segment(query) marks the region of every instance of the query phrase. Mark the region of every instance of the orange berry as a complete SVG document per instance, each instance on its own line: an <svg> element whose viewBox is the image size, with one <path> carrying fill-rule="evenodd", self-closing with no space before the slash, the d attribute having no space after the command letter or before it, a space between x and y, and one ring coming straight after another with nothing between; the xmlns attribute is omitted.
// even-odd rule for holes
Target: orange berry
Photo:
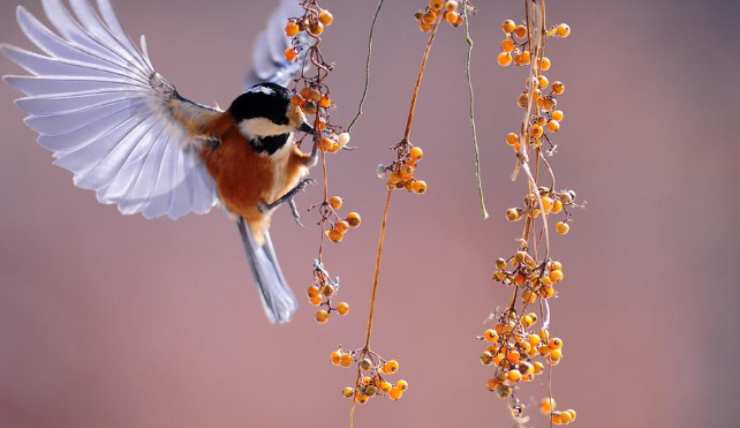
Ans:
<svg viewBox="0 0 740 428"><path fill-rule="evenodd" d="M355 392L354 388L350 387L344 387L342 391L342 395L346 398L351 398L354 396Z"/></svg>
<svg viewBox="0 0 740 428"><path fill-rule="evenodd" d="M552 338L548 343L548 347L552 349L562 349L563 345L563 343L562 339L555 337L557 338Z"/></svg>
<svg viewBox="0 0 740 428"><path fill-rule="evenodd" d="M506 135L506 143L511 146L515 145L515 144L519 143L520 139L520 137L517 133L511 132Z"/></svg>
<svg viewBox="0 0 740 428"><path fill-rule="evenodd" d="M564 117L564 112L560 110L556 110L551 113L551 118L556 121L561 122L564 120L565 116Z"/></svg>
<svg viewBox="0 0 740 428"><path fill-rule="evenodd" d="M539 67L541 71L545 72L550 70L552 65L551 60L547 57L542 57L538 62Z"/></svg>
<svg viewBox="0 0 740 428"><path fill-rule="evenodd" d="M503 52L511 52L514 50L515 46L514 41L510 38L505 38L501 43L501 48Z"/></svg>
<svg viewBox="0 0 740 428"><path fill-rule="evenodd" d="M423 194L427 192L428 188L428 187L427 183L423 180L415 180L411 185L411 191L417 194Z"/></svg>
<svg viewBox="0 0 740 428"><path fill-rule="evenodd" d="M338 210L342 208L343 204L343 199L339 196L334 196L329 199L329 204L333 209Z"/></svg>
<svg viewBox="0 0 740 428"><path fill-rule="evenodd" d="M360 214L356 212L351 212L347 215L346 219L347 223L353 228L357 228L361 225L362 221Z"/></svg>
<svg viewBox="0 0 740 428"><path fill-rule="evenodd" d="M561 126L559 121L552 119L554 120L550 120L547 124L547 127L549 131L554 133L559 131Z"/></svg>
<svg viewBox="0 0 740 428"><path fill-rule="evenodd" d="M343 353L339 350L335 351L330 354L330 360L333 365L338 366L340 365Z"/></svg>
<svg viewBox="0 0 740 428"><path fill-rule="evenodd" d="M515 21L511 20L512 19L508 19L503 22L503 23L501 27L503 32L508 34L514 32L517 27Z"/></svg>
<svg viewBox="0 0 740 428"><path fill-rule="evenodd" d="M506 359L510 362L514 364L518 364L521 358L521 354L516 350L510 350L506 355Z"/></svg>
<svg viewBox="0 0 740 428"><path fill-rule="evenodd" d="M315 320L321 324L325 324L328 321L329 317L329 312L323 309L318 311L315 315Z"/></svg>
<svg viewBox="0 0 740 428"><path fill-rule="evenodd" d="M489 329L484 332L483 336L484 340L485 340L490 343L495 343L498 341L499 337L498 333L493 329Z"/></svg>
<svg viewBox="0 0 740 428"><path fill-rule="evenodd" d="M517 25L513 31L513 33L519 38L524 38L527 34L527 27L523 25Z"/></svg>
<svg viewBox="0 0 740 428"><path fill-rule="evenodd" d="M556 408L556 402L553 397L549 397L547 398L543 398L540 403L539 409L542 414L549 414L553 412Z"/></svg>
<svg viewBox="0 0 740 428"><path fill-rule="evenodd" d="M439 10L443 8L445 3L444 0L429 0L429 7L433 10Z"/></svg>
<svg viewBox="0 0 740 428"><path fill-rule="evenodd" d="M322 137L319 143L319 147L322 151L331 153L335 152L337 147L339 147L338 143L332 139L328 137Z"/></svg>
<svg viewBox="0 0 740 428"><path fill-rule="evenodd" d="M294 48L290 47L284 51L284 56L287 61L292 62L296 60L298 56L298 53Z"/></svg>
<svg viewBox="0 0 740 428"><path fill-rule="evenodd" d="M408 388L408 382L404 380L399 380L396 385L395 388L397 388L405 392Z"/></svg>
<svg viewBox="0 0 740 428"><path fill-rule="evenodd" d="M366 404L369 400L370 397L367 395L362 393L358 393L355 397L355 402L357 402L359 404Z"/></svg>
<svg viewBox="0 0 740 428"><path fill-rule="evenodd" d="M300 26L294 21L290 21L286 24L285 31L286 35L289 37L295 37L300 31Z"/></svg>
<svg viewBox="0 0 740 428"><path fill-rule="evenodd" d="M350 310L350 306L348 303L344 302L340 302L337 306L337 311L340 315L344 316L348 314Z"/></svg>
<svg viewBox="0 0 740 428"><path fill-rule="evenodd" d="M388 360L383 366L383 371L384 373L393 374L398 371L400 366L398 362L395 360Z"/></svg>
<svg viewBox="0 0 740 428"><path fill-rule="evenodd" d="M353 362L353 358L351 354L347 353L343 353L341 357L340 365L343 367L347 368L351 366Z"/></svg>
<svg viewBox="0 0 740 428"><path fill-rule="evenodd" d="M336 223L334 227L336 231L342 234L344 234L349 230L350 226L348 222L344 220L341 220Z"/></svg>
<svg viewBox="0 0 740 428"><path fill-rule="evenodd" d="M385 380L382 380L379 385L379 387L383 392L388 393L393 387L393 385L389 382Z"/></svg>
<svg viewBox="0 0 740 428"><path fill-rule="evenodd" d="M305 100L299 95L293 95L291 98L291 104L295 106L302 106L305 102Z"/></svg>
<svg viewBox="0 0 740 428"><path fill-rule="evenodd" d="M533 304L536 302L537 298L537 294L530 290L526 290L523 294L522 299L525 304Z"/></svg>
<svg viewBox="0 0 740 428"><path fill-rule="evenodd" d="M328 238L333 242L335 243L339 243L343 241L345 234L333 229L330 230L327 230L325 233Z"/></svg>
<svg viewBox="0 0 740 428"><path fill-rule="evenodd" d="M514 208L511 208L507 210L505 215L508 221L518 221L521 217L521 215L518 209Z"/></svg>
<svg viewBox="0 0 740 428"><path fill-rule="evenodd" d="M561 38L565 38L569 37L571 33L571 29L569 25L564 23L563 23L559 25L558 25L555 31L556 35Z"/></svg>
<svg viewBox="0 0 740 428"><path fill-rule="evenodd" d="M530 129L530 133L533 138L539 138L543 136L544 132L544 131L543 127L537 124L533 124Z"/></svg>
<svg viewBox="0 0 740 428"><path fill-rule="evenodd" d="M325 9L322 9L319 14L319 20L322 24L326 26L330 26L333 24L334 20L333 14L329 11Z"/></svg>
<svg viewBox="0 0 740 428"><path fill-rule="evenodd" d="M413 147L409 152L409 157L413 160L417 161L422 159L424 155L424 154L423 150L419 147Z"/></svg>
<svg viewBox="0 0 740 428"><path fill-rule="evenodd" d="M327 96L322 96L320 100L319 101L319 106L326 109L332 106L332 99Z"/></svg>
<svg viewBox="0 0 740 428"><path fill-rule="evenodd" d="M522 379L522 375L520 371L517 369L511 369L507 374L507 378L510 382L514 382L514 383L518 382Z"/></svg>
<svg viewBox="0 0 740 428"><path fill-rule="evenodd" d="M570 227L568 223L562 222L558 222L556 225L556 232L561 235L563 235L563 236L568 234L570 230Z"/></svg>
<svg viewBox="0 0 740 428"><path fill-rule="evenodd" d="M565 85L563 82L557 81L552 84L552 90L555 95L560 95L564 94L565 90Z"/></svg>
<svg viewBox="0 0 740 428"><path fill-rule="evenodd" d="M460 20L460 16L457 12L453 11L447 11L444 15L444 19L451 25L457 25L459 18Z"/></svg>
<svg viewBox="0 0 740 428"><path fill-rule="evenodd" d="M319 295L319 287L313 285L309 287L307 291L307 294L309 298L312 298Z"/></svg>
<svg viewBox="0 0 740 428"><path fill-rule="evenodd" d="M404 391L394 386L388 394L390 399L394 401L399 400L403 397Z"/></svg>
<svg viewBox="0 0 740 428"><path fill-rule="evenodd" d="M497 58L497 62L499 66L503 67L507 67L511 65L513 60L512 54L504 51L499 54Z"/></svg>
<svg viewBox="0 0 740 428"><path fill-rule="evenodd" d="M515 61L517 65L529 65L531 61L531 55L530 51L526 50L521 53L521 54L514 56L514 61Z"/></svg>
<svg viewBox="0 0 740 428"><path fill-rule="evenodd" d="M317 36L321 35L324 32L325 28L324 24L320 22L316 22L309 25L309 31L312 35Z"/></svg>
<svg viewBox="0 0 740 428"><path fill-rule="evenodd" d="M317 296L310 297L310 303L314 306L319 306L322 302L322 301L321 297L317 295Z"/></svg>

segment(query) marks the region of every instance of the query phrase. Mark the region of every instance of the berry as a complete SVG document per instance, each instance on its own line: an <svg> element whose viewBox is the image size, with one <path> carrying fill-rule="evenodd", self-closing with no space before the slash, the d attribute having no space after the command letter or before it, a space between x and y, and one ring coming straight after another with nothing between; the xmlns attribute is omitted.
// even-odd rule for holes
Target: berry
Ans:
<svg viewBox="0 0 740 428"><path fill-rule="evenodd" d="M315 320L321 324L325 324L328 321L329 317L329 312L323 309L318 311L315 315Z"/></svg>
<svg viewBox="0 0 740 428"><path fill-rule="evenodd" d="M562 222L558 222L556 225L556 232L561 235L563 235L563 236L568 234L570 230L570 227L568 223Z"/></svg>
<svg viewBox="0 0 740 428"><path fill-rule="evenodd" d="M552 413L555 409L556 407L556 403L554 399L555 398L550 397L548 398L543 398L540 403L539 409L542 414L548 414Z"/></svg>
<svg viewBox="0 0 740 428"><path fill-rule="evenodd" d="M555 32L556 35L561 38L565 38L569 37L571 33L571 29L569 25L564 23L562 23L556 27Z"/></svg>
<svg viewBox="0 0 740 428"><path fill-rule="evenodd" d="M319 14L319 20L322 24L326 26L330 26L333 24L334 20L333 14L329 11L323 8Z"/></svg>
<svg viewBox="0 0 740 428"><path fill-rule="evenodd" d="M340 315L344 316L348 314L350 310L350 306L348 303L344 302L340 302L337 306L337 311Z"/></svg>
<svg viewBox="0 0 740 428"><path fill-rule="evenodd" d="M296 60L298 56L298 53L294 48L290 47L284 51L284 56L287 61L292 62Z"/></svg>
<svg viewBox="0 0 740 428"><path fill-rule="evenodd" d="M383 372L385 373L392 374L396 373L399 369L399 363L395 360L388 360L383 366Z"/></svg>
<svg viewBox="0 0 740 428"><path fill-rule="evenodd" d="M334 196L329 199L329 204L333 209L338 210L342 208L343 204L343 199L339 196Z"/></svg>
<svg viewBox="0 0 740 428"><path fill-rule="evenodd" d="M499 66L503 67L507 67L511 65L513 61L513 58L511 53L507 52L502 52L498 55L497 60L497 62Z"/></svg>
<svg viewBox="0 0 740 428"><path fill-rule="evenodd" d="M346 219L347 223L353 228L356 228L360 226L362 222L362 219L359 213L355 212L351 212L347 215Z"/></svg>
<svg viewBox="0 0 740 428"><path fill-rule="evenodd" d="M517 27L515 21L514 21L510 19L506 19L508 20L504 21L501 27L503 32L508 34L514 32Z"/></svg>
<svg viewBox="0 0 740 428"><path fill-rule="evenodd" d="M285 31L286 35L289 37L295 37L300 31L300 26L294 21L290 21L286 24Z"/></svg>

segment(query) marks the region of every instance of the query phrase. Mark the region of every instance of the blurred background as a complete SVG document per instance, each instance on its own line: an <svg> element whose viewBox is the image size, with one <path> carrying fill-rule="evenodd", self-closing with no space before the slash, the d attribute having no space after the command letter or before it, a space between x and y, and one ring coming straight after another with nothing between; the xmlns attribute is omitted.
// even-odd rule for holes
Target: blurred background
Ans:
<svg viewBox="0 0 740 428"><path fill-rule="evenodd" d="M114 207L97 205L94 193L74 189L69 173L53 166L11 101L19 94L0 84L0 121L3 131L0 170L0 427L19 428L74 427L133 427L140 428L346 426L349 406L339 392L353 381L353 371L331 367L327 357L338 345L361 346L384 189L374 173L377 164L392 158L388 148L401 138L410 92L425 39L411 16L426 1L388 1L379 21L372 84L365 115L352 136L360 150L330 158L331 190L364 215L365 224L340 246L328 248L328 265L345 283L341 296L353 305L351 316L318 327L303 297L318 244L316 228L298 229L285 209L274 220L273 235L287 276L304 303L292 325L269 326L260 306L234 225L219 211L174 222L121 216ZM589 207L577 213L570 237L554 239L554 256L565 263L568 278L553 306L553 331L565 340L565 358L554 374L554 395L561 406L577 408L580 427L739 427L740 416L736 408L740 378L735 367L740 347L736 258L740 255L736 191L740 147L737 142L740 48L736 27L740 9L733 0L550 1L550 20L572 24L572 38L550 43L551 77L569 85L561 104L568 116L557 139L561 150L553 162L561 186L574 188ZM509 291L489 280L496 257L512 253L520 226L505 223L503 210L520 202L526 183L508 181L514 160L502 137L517 128L522 115L514 103L524 81L523 71L495 67L502 20L522 16L521 1L483 1L473 24L476 47L473 70L477 91L484 177L493 220L481 222L473 185L471 145L467 123L463 31L442 28L421 95L413 141L427 151L419 173L431 186L426 197L398 194L392 210L374 340L375 351L401 362L401 374L412 386L402 402L376 400L358 411L358 427L509 427L506 407L483 386L490 372L478 363L483 320L509 297ZM155 66L189 98L227 106L240 91L253 40L271 12L275 1L115 1L123 25L134 37L146 32ZM338 65L329 82L338 105L337 122L348 123L361 91L368 27L376 2L324 0L337 19L325 38L325 54ZM14 22L15 1L1 0L0 41L29 48ZM528 385L521 394L526 404L538 401L545 393L540 383ZM304 210L320 197L318 185L297 200ZM0 75L21 70L2 58ZM40 1L22 0L23 5L40 16ZM545 421L535 413L531 426L545 427Z"/></svg>

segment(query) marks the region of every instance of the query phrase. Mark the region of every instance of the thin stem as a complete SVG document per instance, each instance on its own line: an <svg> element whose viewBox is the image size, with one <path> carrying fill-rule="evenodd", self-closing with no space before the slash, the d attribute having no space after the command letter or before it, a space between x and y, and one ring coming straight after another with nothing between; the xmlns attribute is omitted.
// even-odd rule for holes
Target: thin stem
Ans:
<svg viewBox="0 0 740 428"><path fill-rule="evenodd" d="M350 123L347 128L347 132L351 132L358 119L362 116L365 101L369 90L370 70L371 60L373 51L374 33L377 21L385 0L380 0L378 4L374 15L372 21L369 34L368 43L368 50L365 68L364 89L358 107L358 111Z"/></svg>
<svg viewBox="0 0 740 428"><path fill-rule="evenodd" d="M426 67L428 63L434 40L435 40L441 21L439 19L435 24L427 41L421 63L417 75L416 83L413 91L403 139L404 142L409 142L411 134L416 111L417 103Z"/></svg>
<svg viewBox="0 0 740 428"><path fill-rule="evenodd" d="M466 57L466 76L468 88L469 102L469 118L471 126L474 150L474 169L482 217L486 220L490 217L486 205L480 163L480 153L476 121L475 100L475 95L472 80L471 61L472 63L472 53L474 46L474 42L470 34L470 30L468 8L468 0L464 0L463 8L465 31L465 40L468 47Z"/></svg>
<svg viewBox="0 0 740 428"><path fill-rule="evenodd" d="M379 286L381 269L388 223L393 191L393 189L387 190L379 238L377 247L375 264L374 269L368 319L366 330L366 337L363 350L368 351L370 347L370 342L372 333L377 296L377 292Z"/></svg>

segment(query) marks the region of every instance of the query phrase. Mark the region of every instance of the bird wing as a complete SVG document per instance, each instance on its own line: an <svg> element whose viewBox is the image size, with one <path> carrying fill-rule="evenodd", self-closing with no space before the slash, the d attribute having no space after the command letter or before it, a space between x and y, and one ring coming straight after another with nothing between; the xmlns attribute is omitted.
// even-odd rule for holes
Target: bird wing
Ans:
<svg viewBox="0 0 740 428"><path fill-rule="evenodd" d="M22 7L17 8L17 21L27 37L42 53L36 53L6 45L0 46L2 53L29 73L23 76L5 76L4 80L26 95L15 103L28 114L25 123L39 134L38 143L54 154L55 164L73 172L75 186L96 191L100 203L115 204L123 214L141 213L147 218L168 217L176 219L191 213L206 214L217 202L216 187L197 155L204 136L197 133L222 114L219 110L194 103L182 97L152 66L143 35L140 51L134 46L121 27L109 0L97 0L98 12L85 0L70 0L72 14L61 0L42 0L44 11L57 33L53 32Z"/></svg>
<svg viewBox="0 0 740 428"><path fill-rule="evenodd" d="M291 39L286 36L284 29L289 18L296 18L304 16L304 10L298 0L281 0L279 5L270 18L266 27L258 36L252 52L252 69L247 78L246 84L248 88L254 84L262 82L271 82L286 87L301 74L302 70L306 67L306 57L309 49L301 50L297 59L292 62L285 59L285 50L291 46ZM305 46L314 43L305 33L301 33L298 37L301 44Z"/></svg>

